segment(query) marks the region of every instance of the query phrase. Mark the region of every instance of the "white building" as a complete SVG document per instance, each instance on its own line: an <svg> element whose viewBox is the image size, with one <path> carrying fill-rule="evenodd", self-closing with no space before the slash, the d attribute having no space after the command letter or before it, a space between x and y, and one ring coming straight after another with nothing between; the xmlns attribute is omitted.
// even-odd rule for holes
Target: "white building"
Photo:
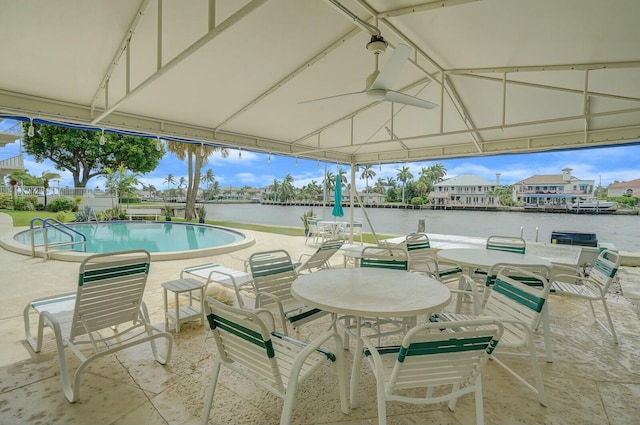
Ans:
<svg viewBox="0 0 640 425"><path fill-rule="evenodd" d="M429 194L435 206L443 206L459 204L472 205L496 205L497 199L494 195L495 190L499 184L499 180L493 182L478 176L471 174L462 174L458 176L444 180L434 185L434 191Z"/></svg>
<svg viewBox="0 0 640 425"><path fill-rule="evenodd" d="M640 179L636 179L629 181L625 182L621 182L610 184L607 189L607 197L616 197L628 195L629 196L634 196L640 199Z"/></svg>
<svg viewBox="0 0 640 425"><path fill-rule="evenodd" d="M526 204L568 204L573 202L580 197L589 197L593 196L594 186L594 180L582 180L571 175L572 168L564 168L562 174L546 175L536 175L523 180L514 184L514 200Z"/></svg>

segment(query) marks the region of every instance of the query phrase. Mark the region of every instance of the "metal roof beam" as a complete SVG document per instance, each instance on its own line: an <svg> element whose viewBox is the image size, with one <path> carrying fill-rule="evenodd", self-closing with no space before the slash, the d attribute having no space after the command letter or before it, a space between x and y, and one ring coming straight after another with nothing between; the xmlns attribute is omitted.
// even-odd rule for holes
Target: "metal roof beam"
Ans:
<svg viewBox="0 0 640 425"><path fill-rule="evenodd" d="M228 18L184 50L175 57L115 103L96 118L92 120L91 124L95 125L117 109L124 103L143 90L194 53L245 17L267 1L268 0L253 0Z"/></svg>

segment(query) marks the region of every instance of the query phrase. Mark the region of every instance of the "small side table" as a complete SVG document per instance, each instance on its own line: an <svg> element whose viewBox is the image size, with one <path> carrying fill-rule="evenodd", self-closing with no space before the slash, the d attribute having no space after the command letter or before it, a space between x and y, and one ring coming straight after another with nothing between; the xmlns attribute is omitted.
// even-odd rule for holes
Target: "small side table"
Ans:
<svg viewBox="0 0 640 425"><path fill-rule="evenodd" d="M202 303L204 299L204 291L205 285L203 282L190 278L183 278L165 282L161 284L164 290L165 327L168 331L170 321L175 322L176 333L179 332L181 323L198 320L204 325L204 316L202 307ZM170 311L168 307L168 291L174 292L175 311ZM180 293L188 293L189 305L180 307L179 300ZM194 297L191 291L200 291L199 299L200 307L193 306Z"/></svg>

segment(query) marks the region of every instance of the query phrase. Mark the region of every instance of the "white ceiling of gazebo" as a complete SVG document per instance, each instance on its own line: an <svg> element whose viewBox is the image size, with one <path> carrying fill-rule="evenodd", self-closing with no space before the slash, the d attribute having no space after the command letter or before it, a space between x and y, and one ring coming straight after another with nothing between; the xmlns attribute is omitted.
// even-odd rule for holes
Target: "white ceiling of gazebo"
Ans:
<svg viewBox="0 0 640 425"><path fill-rule="evenodd" d="M138 0L27 0L0 0L0 114L87 125L97 128L131 130L167 138L178 138L265 152L353 164L407 161L633 143L640 141L640 0L559 0L337 0L348 12L378 28L389 46L380 57L381 70L399 42L410 46L412 53L392 88L440 105L435 110L369 100L366 96L300 104L304 100L363 90L374 65L374 55L366 49L372 33L336 5L337 1L305 0Z"/></svg>

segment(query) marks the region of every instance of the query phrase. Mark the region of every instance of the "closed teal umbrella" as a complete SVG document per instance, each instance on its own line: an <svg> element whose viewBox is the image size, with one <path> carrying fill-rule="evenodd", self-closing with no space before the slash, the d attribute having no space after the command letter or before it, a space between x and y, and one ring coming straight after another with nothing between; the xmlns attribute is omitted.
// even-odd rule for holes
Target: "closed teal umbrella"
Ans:
<svg viewBox="0 0 640 425"><path fill-rule="evenodd" d="M341 183L341 179L340 175L336 175L336 180L334 196L334 201L335 203L331 214L335 217L340 217L344 216L344 212L342 206L342 196Z"/></svg>

